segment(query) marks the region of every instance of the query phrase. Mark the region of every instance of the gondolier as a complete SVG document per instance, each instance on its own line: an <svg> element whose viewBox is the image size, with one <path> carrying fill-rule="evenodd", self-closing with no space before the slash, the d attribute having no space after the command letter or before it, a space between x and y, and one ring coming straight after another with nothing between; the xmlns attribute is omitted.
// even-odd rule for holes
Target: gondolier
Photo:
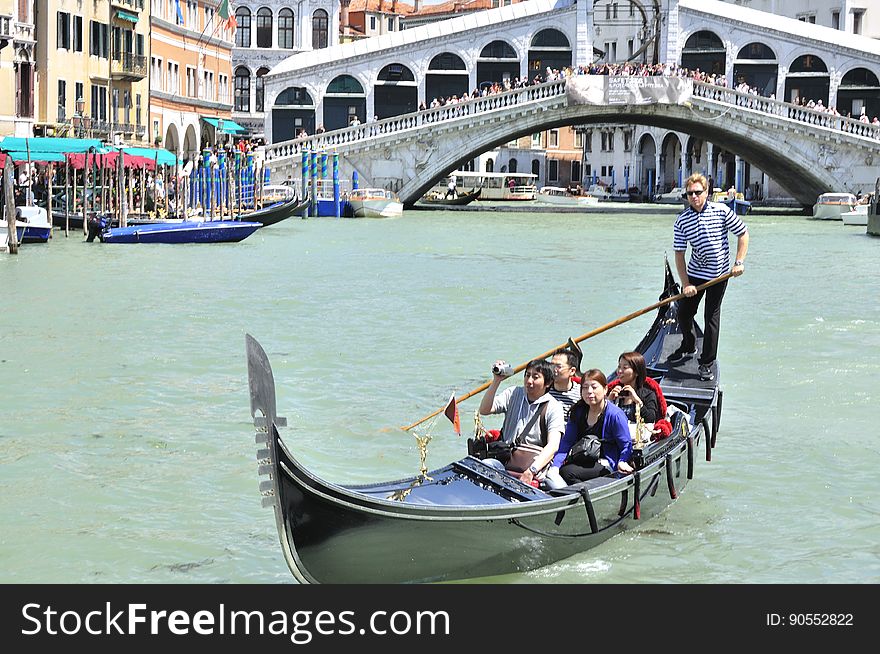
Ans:
<svg viewBox="0 0 880 654"><path fill-rule="evenodd" d="M735 277L744 273L744 262L748 250L749 238L747 227L726 204L707 201L708 184L705 177L698 173L688 177L685 187L689 206L679 214L674 224L674 241L675 261L683 292L687 297L680 302L679 316L682 334L682 344L670 357L670 361L681 360L692 355L697 347L693 319L705 292L703 347L699 359L699 374L702 381L711 381L715 375L713 368L716 359L720 324L721 305L727 282L722 282L698 293L696 287L728 272L729 260L728 231L738 236L736 258L730 271ZM690 260L685 264L685 254L689 244L691 248Z"/></svg>

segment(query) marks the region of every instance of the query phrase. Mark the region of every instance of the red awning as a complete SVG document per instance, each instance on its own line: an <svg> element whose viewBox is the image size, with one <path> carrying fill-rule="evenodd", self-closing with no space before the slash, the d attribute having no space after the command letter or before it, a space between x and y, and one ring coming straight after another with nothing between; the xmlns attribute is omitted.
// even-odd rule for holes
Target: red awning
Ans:
<svg viewBox="0 0 880 654"><path fill-rule="evenodd" d="M4 153L0 152L0 168L6 167L5 166L6 156Z"/></svg>
<svg viewBox="0 0 880 654"><path fill-rule="evenodd" d="M75 169L82 169L84 166L114 168L117 166L117 158L120 153L116 151L104 154L82 153L71 153L66 156L71 166ZM123 153L123 164L124 168L155 170L155 161L149 158Z"/></svg>

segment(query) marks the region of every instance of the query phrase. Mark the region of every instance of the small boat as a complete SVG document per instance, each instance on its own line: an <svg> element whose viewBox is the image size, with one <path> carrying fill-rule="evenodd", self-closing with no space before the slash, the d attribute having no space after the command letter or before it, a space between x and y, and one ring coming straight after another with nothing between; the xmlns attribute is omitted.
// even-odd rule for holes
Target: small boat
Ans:
<svg viewBox="0 0 880 654"><path fill-rule="evenodd" d="M599 199L587 193L583 194L575 194L566 188L551 186L544 186L538 192L536 199L540 202L562 206L579 207L584 208L599 205Z"/></svg>
<svg viewBox="0 0 880 654"><path fill-rule="evenodd" d="M744 195L733 190L725 192L718 188L714 188L711 201L725 204L738 215L747 215L751 208L751 202L745 200Z"/></svg>
<svg viewBox="0 0 880 654"><path fill-rule="evenodd" d="M348 198L354 217L366 217L375 218L396 217L403 214L403 204L395 193L379 188L364 188L351 191Z"/></svg>
<svg viewBox="0 0 880 654"><path fill-rule="evenodd" d="M653 200L656 203L664 204L687 205L684 187L674 187L668 192L654 195Z"/></svg>
<svg viewBox="0 0 880 654"><path fill-rule="evenodd" d="M813 218L825 220L842 220L842 214L853 210L858 203L855 195L848 193L824 193L819 196L813 208Z"/></svg>
<svg viewBox="0 0 880 654"><path fill-rule="evenodd" d="M648 519L672 503L695 473L698 446L702 445L707 462L715 445L722 403L717 369L713 383L700 380L695 359L674 365L667 359L681 341L676 302L664 304L636 349L644 355L650 375L659 380L668 404L678 409L669 414L674 429L668 438L646 444L633 451L634 474L602 477L558 490L542 491L468 455L432 471L406 478L363 485L344 485L324 480L297 461L297 450L304 445L295 437L309 428L300 424L285 441L278 430L288 423L276 413L275 384L267 354L253 337L246 335L251 412L257 432L259 474L267 477L259 484L264 506L273 508L281 549L292 574L302 583L413 583L445 581L527 571L559 561L597 545L640 520ZM667 264L663 299L672 298L678 290Z"/></svg>
<svg viewBox="0 0 880 654"><path fill-rule="evenodd" d="M296 191L293 186L281 184L275 185L267 185L262 188L261 199L264 206L281 202L286 202L296 197Z"/></svg>
<svg viewBox="0 0 880 654"><path fill-rule="evenodd" d="M464 206L479 198L482 192L482 187L470 190L470 192L458 193L455 198L450 198L444 193L440 191L432 191L421 198L420 201L423 204L439 206Z"/></svg>
<svg viewBox="0 0 880 654"><path fill-rule="evenodd" d="M16 212L16 224L19 243L47 243L51 235L52 225L49 220L47 212L44 208L36 206L17 206L15 210Z"/></svg>
<svg viewBox="0 0 880 654"><path fill-rule="evenodd" d="M91 220L89 222L89 230L87 241L92 242L96 236L103 243L165 243L170 244L240 242L264 225L258 222L228 221L189 221L157 223L124 227L108 227L105 219Z"/></svg>
<svg viewBox="0 0 880 654"><path fill-rule="evenodd" d="M844 225L853 226L867 226L868 222L868 215L870 203L859 203L851 211L840 214Z"/></svg>

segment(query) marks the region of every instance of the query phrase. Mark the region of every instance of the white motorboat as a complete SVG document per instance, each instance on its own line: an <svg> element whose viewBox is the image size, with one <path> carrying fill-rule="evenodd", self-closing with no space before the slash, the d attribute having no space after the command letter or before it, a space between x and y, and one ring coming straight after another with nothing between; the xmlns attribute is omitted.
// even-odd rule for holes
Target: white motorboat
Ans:
<svg viewBox="0 0 880 654"><path fill-rule="evenodd" d="M16 206L16 222L19 241L22 243L43 243L48 242L51 234L52 226L47 213L46 209L36 206Z"/></svg>
<svg viewBox="0 0 880 654"><path fill-rule="evenodd" d="M685 189L682 187L674 187L669 192L655 195L653 199L655 203L680 205L687 204L685 200Z"/></svg>
<svg viewBox="0 0 880 654"><path fill-rule="evenodd" d="M858 203L856 197L850 193L824 193L819 196L813 208L813 218L825 220L842 220L842 214L849 212L855 209Z"/></svg>
<svg viewBox="0 0 880 654"><path fill-rule="evenodd" d="M582 207L586 207L598 205L599 201L596 197L589 194L576 194L571 192L566 188L551 186L545 186L538 191L536 198L539 202L563 206Z"/></svg>
<svg viewBox="0 0 880 654"><path fill-rule="evenodd" d="M852 210L841 214L841 216L844 225L857 226L867 226L868 222L868 214L869 204L857 204Z"/></svg>
<svg viewBox="0 0 880 654"><path fill-rule="evenodd" d="M403 204L395 193L379 188L364 188L351 191L348 200L355 217L366 217L375 218L396 217L403 214Z"/></svg>

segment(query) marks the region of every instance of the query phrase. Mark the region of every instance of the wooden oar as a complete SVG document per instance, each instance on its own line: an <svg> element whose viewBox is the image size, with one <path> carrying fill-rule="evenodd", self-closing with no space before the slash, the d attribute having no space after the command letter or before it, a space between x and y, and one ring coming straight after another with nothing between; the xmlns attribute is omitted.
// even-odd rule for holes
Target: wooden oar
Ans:
<svg viewBox="0 0 880 654"><path fill-rule="evenodd" d="M676 295L654 303L644 308L624 316L584 334L573 340L575 343L579 343L631 320L644 314L686 297L683 292ZM733 273L729 272L696 287L698 292L733 277ZM456 399L457 404L485 390L492 384L491 380ZM403 431L408 431L420 424L442 412L446 407L443 407L407 426L400 427ZM560 349L564 349L568 345L568 341L529 360L548 358ZM528 361L514 368L513 375L522 371L527 367Z"/></svg>

